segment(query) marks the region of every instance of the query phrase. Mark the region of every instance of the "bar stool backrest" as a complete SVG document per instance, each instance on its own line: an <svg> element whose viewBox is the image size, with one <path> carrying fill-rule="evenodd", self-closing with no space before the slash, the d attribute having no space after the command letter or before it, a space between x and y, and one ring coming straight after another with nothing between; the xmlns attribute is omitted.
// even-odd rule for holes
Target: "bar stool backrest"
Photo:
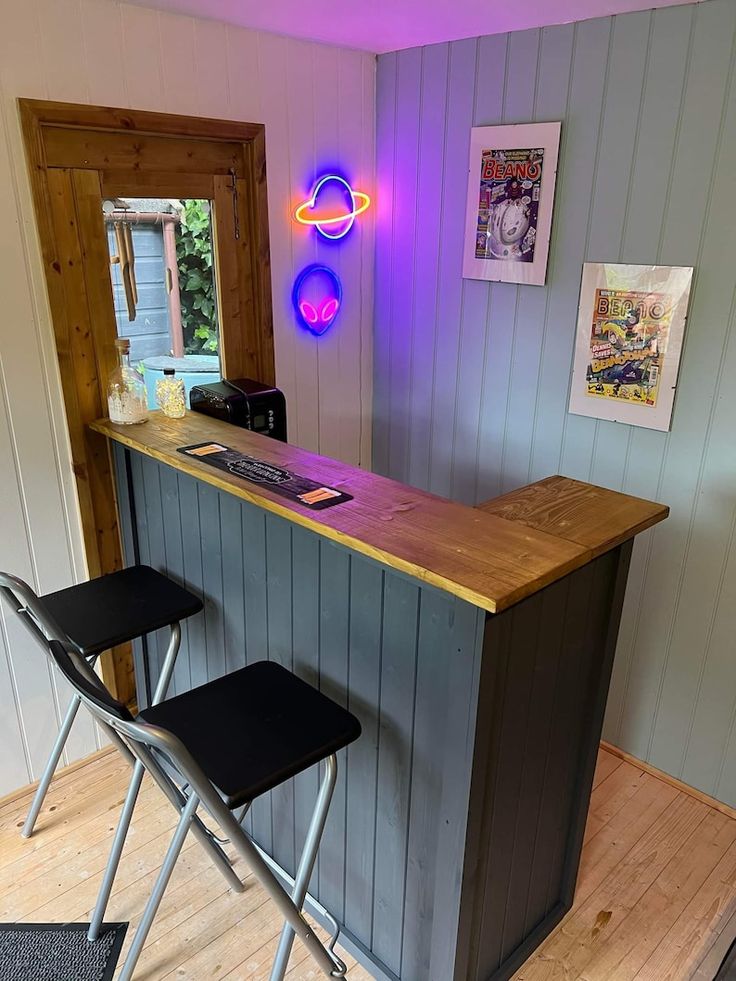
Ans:
<svg viewBox="0 0 736 981"><path fill-rule="evenodd" d="M47 642L51 640L69 641L67 635L58 625L34 590L25 582L16 576L0 571L0 594L14 610L25 626L42 645L44 649L48 654Z"/></svg>
<svg viewBox="0 0 736 981"><path fill-rule="evenodd" d="M51 656L58 669L96 716L100 717L103 722L132 722L133 718L126 705L116 699L101 681L94 682L80 670L74 659L82 660L79 654L71 655L63 643L57 640L51 640L48 645Z"/></svg>
<svg viewBox="0 0 736 981"><path fill-rule="evenodd" d="M150 770L152 761L149 750L155 750L165 756L179 774L197 790L201 799L209 805L215 800L219 809L224 807L209 781L182 742L175 735L164 728L135 719L124 704L115 699L99 678L88 669L81 655L70 645L66 645L58 641L50 641L48 646L52 659L59 670L94 716L124 738L135 756Z"/></svg>

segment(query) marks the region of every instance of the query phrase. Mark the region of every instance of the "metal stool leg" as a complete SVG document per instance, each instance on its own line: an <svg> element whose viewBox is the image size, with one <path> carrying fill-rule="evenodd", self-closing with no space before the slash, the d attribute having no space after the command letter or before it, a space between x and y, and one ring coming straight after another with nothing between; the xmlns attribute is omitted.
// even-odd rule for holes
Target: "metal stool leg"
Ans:
<svg viewBox="0 0 736 981"><path fill-rule="evenodd" d="M130 824L145 770L141 762L137 760L120 817L88 932L88 940L93 941L98 939ZM170 625L170 637L161 673L151 704L158 704L166 695L173 672L181 641L181 630L179 622Z"/></svg>
<svg viewBox="0 0 736 981"><path fill-rule="evenodd" d="M186 803L150 897L145 909L121 972L117 981L131 981L138 960L180 853L199 802L197 795L193 793Z"/></svg>
<svg viewBox="0 0 736 981"><path fill-rule="evenodd" d="M292 894L292 902L301 913L326 821L337 778L337 761L334 755L326 759L326 769L305 841L294 883ZM294 931L287 921L283 927L279 944L270 975L270 981L282 981L286 971L294 940Z"/></svg>
<svg viewBox="0 0 736 981"><path fill-rule="evenodd" d="M78 695L74 695L69 704L67 712L48 760L21 832L23 837L28 838L32 835L36 822L63 751L81 703ZM134 761L132 755L120 737L108 726L103 726L107 735L123 755L132 765ZM97 660L96 656L90 660L86 660L80 664L86 674L91 680L97 681L92 667Z"/></svg>
<svg viewBox="0 0 736 981"><path fill-rule="evenodd" d="M116 831L115 837L87 935L89 941L95 941L99 938L106 910L143 776L147 768L155 781L178 812L182 811L188 800L169 779L163 770L159 770L152 758L146 761L145 768L141 762L137 761ZM245 887L235 872L226 854L209 830L195 813L192 819L192 831L199 842L209 853L214 863L224 876L230 888L237 892L243 892Z"/></svg>
<svg viewBox="0 0 736 981"><path fill-rule="evenodd" d="M63 751L65 745L81 703L79 698L76 694L70 702L67 712L39 783L21 833L24 838L28 838L32 835L34 827Z"/></svg>
<svg viewBox="0 0 736 981"><path fill-rule="evenodd" d="M245 860L286 921L302 939L323 973L329 977L342 978L346 972L345 966L335 954L324 946L302 913L297 909L295 904L255 845L236 821L234 817L217 798L212 788L203 783L197 783L196 789L210 812L215 814L223 830Z"/></svg>
<svg viewBox="0 0 736 981"><path fill-rule="evenodd" d="M88 932L88 940L96 941L99 937L111 891L118 868L122 852L144 774L144 768L140 761L136 761L126 797L119 819L105 871Z"/></svg>
<svg viewBox="0 0 736 981"><path fill-rule="evenodd" d="M236 892L243 892L246 888L235 872L226 854L215 837L204 824L196 813L192 820L192 833L202 846L208 851L216 866L221 872L231 888ZM188 799L177 787L148 751L139 749L141 761L162 791L179 813L184 809Z"/></svg>

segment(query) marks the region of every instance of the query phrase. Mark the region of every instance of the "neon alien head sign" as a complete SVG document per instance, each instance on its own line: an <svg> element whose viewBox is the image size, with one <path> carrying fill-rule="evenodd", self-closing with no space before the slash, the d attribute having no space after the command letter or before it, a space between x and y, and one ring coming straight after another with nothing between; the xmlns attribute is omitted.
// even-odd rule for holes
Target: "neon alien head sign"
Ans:
<svg viewBox="0 0 736 981"><path fill-rule="evenodd" d="M342 300L342 288L340 280L336 273L328 267L320 264L313 264L304 268L296 278L292 292L292 300L299 324L317 336L324 334L333 323L340 309Z"/></svg>
<svg viewBox="0 0 736 981"><path fill-rule="evenodd" d="M309 198L298 206L294 213L294 217L299 223L313 226L325 239L336 240L343 238L351 229L357 216L363 213L370 205L370 196L353 188L343 177L333 174L327 174L318 179L313 187Z"/></svg>

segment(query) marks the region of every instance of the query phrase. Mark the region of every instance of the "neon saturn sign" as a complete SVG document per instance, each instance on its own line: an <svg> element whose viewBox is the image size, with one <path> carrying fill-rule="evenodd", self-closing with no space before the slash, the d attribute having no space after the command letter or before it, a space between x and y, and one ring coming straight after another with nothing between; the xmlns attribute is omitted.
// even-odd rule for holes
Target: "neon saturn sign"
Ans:
<svg viewBox="0 0 736 981"><path fill-rule="evenodd" d="M327 174L320 177L314 185L309 197L298 206L294 213L295 220L304 225L313 226L322 237L329 240L338 240L346 236L352 228L356 218L368 209L371 202L369 195L354 189L346 179L336 174Z"/></svg>

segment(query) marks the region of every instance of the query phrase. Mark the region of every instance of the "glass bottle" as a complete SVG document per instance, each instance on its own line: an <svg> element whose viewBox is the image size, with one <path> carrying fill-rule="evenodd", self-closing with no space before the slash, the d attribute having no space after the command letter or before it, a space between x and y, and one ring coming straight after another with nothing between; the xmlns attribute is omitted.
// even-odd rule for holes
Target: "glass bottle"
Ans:
<svg viewBox="0 0 736 981"><path fill-rule="evenodd" d="M171 418L183 418L186 410L185 388L183 379L175 378L175 368L163 368L163 377L156 381L155 388L156 402L165 415Z"/></svg>
<svg viewBox="0 0 736 981"><path fill-rule="evenodd" d="M146 422L148 417L147 395L144 381L140 374L131 366L129 361L130 341L125 338L118 338L115 342L119 364L110 375L107 390L109 418L112 422L122 424L134 424Z"/></svg>

